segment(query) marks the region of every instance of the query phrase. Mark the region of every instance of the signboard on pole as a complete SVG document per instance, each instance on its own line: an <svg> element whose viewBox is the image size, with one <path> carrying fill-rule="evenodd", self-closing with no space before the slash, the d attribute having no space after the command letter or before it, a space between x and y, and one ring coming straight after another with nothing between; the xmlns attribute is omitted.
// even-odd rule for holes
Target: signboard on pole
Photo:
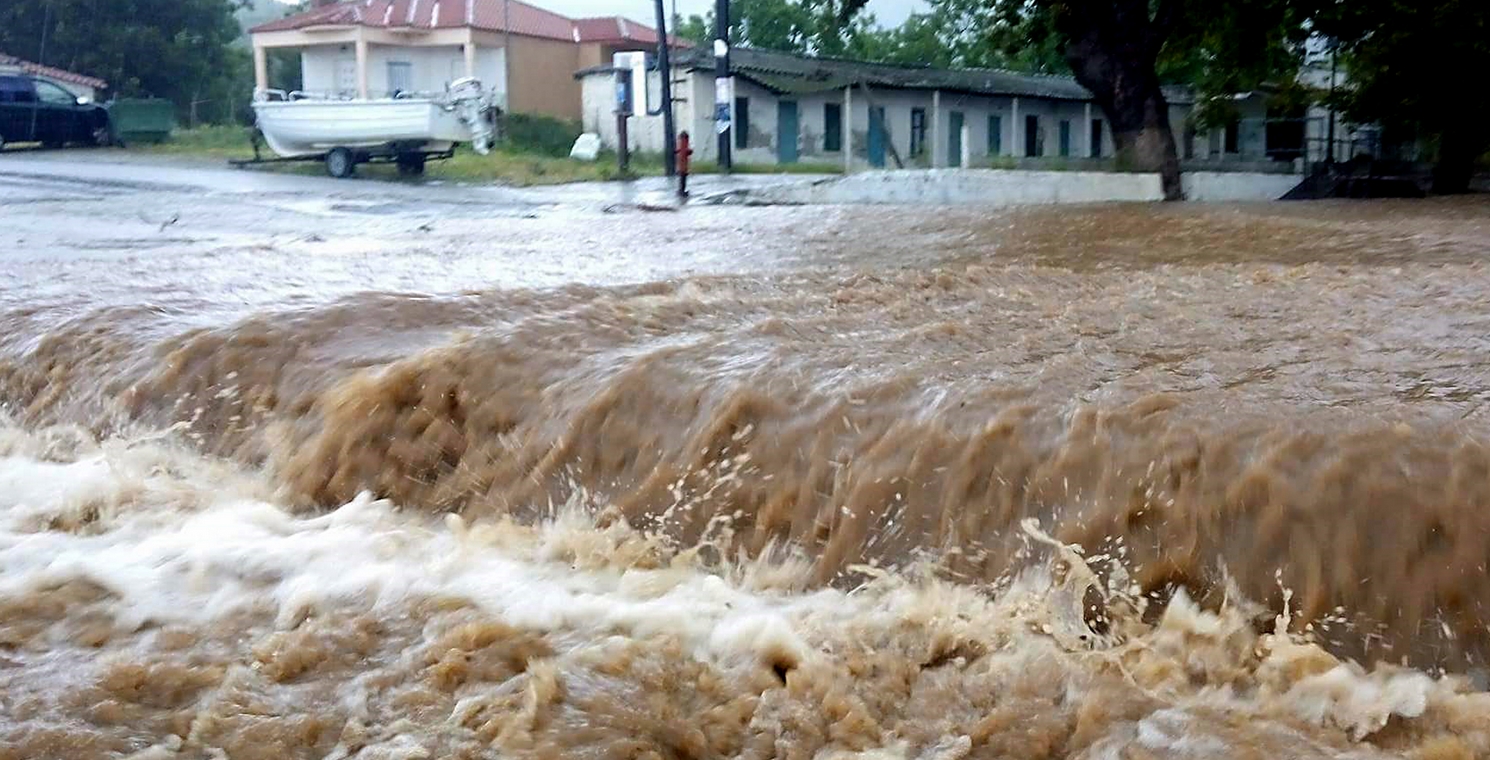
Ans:
<svg viewBox="0 0 1490 760"><path fill-rule="evenodd" d="M629 114L637 116L644 116L648 114L649 92L646 52L618 52L613 55L613 67L629 71ZM618 99L622 96L618 93Z"/></svg>
<svg viewBox="0 0 1490 760"><path fill-rule="evenodd" d="M733 98L733 78L716 78L715 99L715 126L717 134L726 134L731 127L731 117Z"/></svg>

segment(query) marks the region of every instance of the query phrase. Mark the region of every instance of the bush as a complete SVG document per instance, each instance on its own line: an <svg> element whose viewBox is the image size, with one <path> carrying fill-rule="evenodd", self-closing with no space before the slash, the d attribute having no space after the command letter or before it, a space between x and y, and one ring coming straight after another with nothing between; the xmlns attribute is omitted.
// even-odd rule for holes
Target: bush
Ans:
<svg viewBox="0 0 1490 760"><path fill-rule="evenodd" d="M534 153L556 157L567 157L575 141L583 131L580 123L543 115L513 113L506 116L505 147L509 150Z"/></svg>

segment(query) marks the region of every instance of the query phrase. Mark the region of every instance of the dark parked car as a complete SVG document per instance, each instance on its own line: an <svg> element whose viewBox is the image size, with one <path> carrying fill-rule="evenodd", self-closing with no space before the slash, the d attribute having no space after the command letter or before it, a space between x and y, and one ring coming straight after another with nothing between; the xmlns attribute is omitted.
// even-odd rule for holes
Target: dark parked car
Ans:
<svg viewBox="0 0 1490 760"><path fill-rule="evenodd" d="M101 144L108 141L108 114L104 108L78 97L53 81L28 75L4 74L0 76L0 148L15 142L39 142L48 147L60 147L67 143Z"/></svg>

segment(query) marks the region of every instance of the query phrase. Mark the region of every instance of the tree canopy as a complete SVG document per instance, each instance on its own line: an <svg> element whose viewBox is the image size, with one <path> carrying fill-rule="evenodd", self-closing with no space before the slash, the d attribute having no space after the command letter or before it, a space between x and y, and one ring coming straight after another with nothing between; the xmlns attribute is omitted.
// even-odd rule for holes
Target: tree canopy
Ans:
<svg viewBox="0 0 1490 760"><path fill-rule="evenodd" d="M1403 0L1356 0L1329 5L1316 16L1318 30L1337 40L1349 79L1338 101L1353 121L1380 124L1401 134L1414 135L1426 141L1435 152L1434 190L1438 192L1462 192L1468 189L1476 160L1490 150L1490 130L1484 126L1490 117L1490 91L1480 74L1490 70L1490 4L1482 0L1437 0L1431 3L1407 2Z"/></svg>
<svg viewBox="0 0 1490 760"><path fill-rule="evenodd" d="M219 117L231 114L235 100L241 110L251 88L251 68L248 53L231 45L242 33L234 14L240 0L8 0L0 6L0 50L33 61L104 78L115 93L126 96L148 95L172 99L184 113L190 113L192 101L215 106L208 112Z"/></svg>

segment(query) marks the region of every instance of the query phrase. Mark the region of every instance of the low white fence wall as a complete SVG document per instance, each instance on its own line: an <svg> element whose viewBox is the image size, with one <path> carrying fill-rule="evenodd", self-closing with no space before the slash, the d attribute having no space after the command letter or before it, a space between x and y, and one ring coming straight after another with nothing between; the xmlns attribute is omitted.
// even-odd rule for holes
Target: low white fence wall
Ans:
<svg viewBox="0 0 1490 760"><path fill-rule="evenodd" d="M1278 200L1305 179L1302 175L1288 174L1233 173L1223 172L1194 172L1183 175L1185 195L1188 200L1204 202Z"/></svg>
<svg viewBox="0 0 1490 760"><path fill-rule="evenodd" d="M1162 187L1158 174L1103 172L955 169L879 171L751 189L742 194L746 202L800 204L899 204L1000 206L1162 200ZM1260 201L1279 199L1302 179L1295 175L1200 172L1184 175L1187 198L1198 201Z"/></svg>

